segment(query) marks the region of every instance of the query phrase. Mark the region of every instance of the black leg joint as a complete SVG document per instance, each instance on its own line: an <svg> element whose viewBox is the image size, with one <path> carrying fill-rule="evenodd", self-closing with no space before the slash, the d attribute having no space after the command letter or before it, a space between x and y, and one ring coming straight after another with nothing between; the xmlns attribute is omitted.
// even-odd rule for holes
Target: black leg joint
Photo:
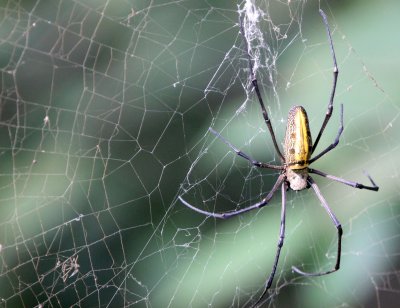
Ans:
<svg viewBox="0 0 400 308"><path fill-rule="evenodd" d="M338 234L340 237L343 235L343 232L341 224L339 224L338 226L337 224Z"/></svg>

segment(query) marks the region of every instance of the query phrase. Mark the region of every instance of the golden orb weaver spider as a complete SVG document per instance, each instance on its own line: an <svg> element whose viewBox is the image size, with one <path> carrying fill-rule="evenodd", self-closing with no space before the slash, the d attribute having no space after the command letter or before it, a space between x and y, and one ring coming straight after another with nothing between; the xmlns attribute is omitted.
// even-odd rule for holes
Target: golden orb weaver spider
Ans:
<svg viewBox="0 0 400 308"><path fill-rule="evenodd" d="M333 84L326 114L323 122L314 144L312 141L307 114L303 106L294 106L289 111L284 142L284 155L279 149L269 116L264 105L255 75L242 21L240 21L240 27L246 48L252 85L256 93L262 112L263 117L270 133L276 151L282 161L282 165L275 165L256 161L246 154L239 150L212 128L209 128L210 132L220 139L238 155L244 158L256 167L280 170L280 175L267 196L257 203L243 209L222 213L214 213L196 208L179 196L180 201L189 208L204 215L221 219L227 219L252 210L260 208L268 204L276 191L281 188L282 201L280 231L274 263L269 277L266 281L264 291L253 306L255 306L260 302L271 286L275 275L285 234L286 200L286 191L290 188L297 191L312 187L319 200L331 219L337 230L338 240L336 263L333 269L327 271L311 273L303 271L292 265L292 271L304 276L321 276L335 272L340 268L342 229L340 222L330 208L318 187L309 173L313 173L355 188L377 191L379 188L368 174L366 175L373 186L368 186L341 178L307 167L336 147L343 131L343 105L341 105L340 116L340 125L335 141L318 154L312 157L332 113L337 80L339 73L329 25L325 13L320 9L319 11L326 29L333 61Z"/></svg>

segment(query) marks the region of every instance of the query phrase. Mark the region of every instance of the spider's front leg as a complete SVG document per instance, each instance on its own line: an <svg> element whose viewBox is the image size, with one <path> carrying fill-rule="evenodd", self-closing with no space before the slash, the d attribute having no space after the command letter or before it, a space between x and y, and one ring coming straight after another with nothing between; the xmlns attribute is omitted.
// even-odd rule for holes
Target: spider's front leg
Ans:
<svg viewBox="0 0 400 308"><path fill-rule="evenodd" d="M286 180L282 182L281 188L282 202L281 215L280 230L279 237L277 245L277 249L274 262L271 273L269 277L266 281L264 290L262 294L257 301L253 306L254 308L258 305L265 295L270 288L272 284L277 268L277 267L279 260L281 249L283 247L285 235L285 228L286 222L285 224L286 212L286 192L288 189L288 185Z"/></svg>
<svg viewBox="0 0 400 308"><path fill-rule="evenodd" d="M273 187L266 197L261 201L245 208L229 212L221 213L215 213L207 211L202 210L197 208L186 201L180 196L178 198L184 205L193 210L204 215L209 216L216 218L223 219L227 219L255 209L258 209L268 205L274 194L283 182L285 178L285 174L281 174L278 178Z"/></svg>
<svg viewBox="0 0 400 308"><path fill-rule="evenodd" d="M341 253L341 246L343 231L341 225L339 221L331 210L327 202L321 193L317 185L309 175L308 180L321 203L330 217L335 226L337 230L338 238L338 245L337 252L336 263L333 269L323 272L317 272L313 273L305 272L294 266L292 266L292 270L303 276L320 276L330 274L337 271L340 267Z"/></svg>

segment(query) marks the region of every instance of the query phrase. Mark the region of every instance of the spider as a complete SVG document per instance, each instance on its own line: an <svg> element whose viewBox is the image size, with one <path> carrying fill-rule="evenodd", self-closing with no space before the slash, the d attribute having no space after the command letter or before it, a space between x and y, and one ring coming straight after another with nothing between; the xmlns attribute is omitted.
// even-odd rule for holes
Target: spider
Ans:
<svg viewBox="0 0 400 308"><path fill-rule="evenodd" d="M242 20L239 22L247 53L251 81L261 108L262 114L271 136L276 151L282 161L282 165L274 165L254 160L248 155L239 150L212 128L208 130L219 138L239 156L247 160L255 167L281 170L278 178L269 193L259 202L243 209L222 213L214 213L199 209L189 203L179 196L180 201L189 208L204 215L221 219L227 219L255 209L261 208L268 205L275 192L280 188L282 198L280 231L275 258L270 275L266 281L264 290L258 300L253 306L258 304L271 286L275 275L285 235L286 192L289 188L295 191L312 188L337 229L338 245L335 265L332 269L321 272L306 272L292 265L292 271L304 276L320 276L330 274L340 269L342 229L341 224L332 211L314 180L309 174L312 173L355 188L377 191L379 188L368 174L366 175L373 186L367 186L362 184L337 177L309 167L313 163L333 149L338 145L340 137L343 131L343 104L340 110L340 126L334 142L315 156L311 157L315 151L326 126L332 114L334 98L338 75L338 68L330 30L325 13L320 9L319 11L326 29L333 61L333 83L325 118L313 145L306 110L301 106L295 106L291 108L288 115L286 132L284 142L284 153L279 149L269 116L263 102L260 90L254 72L248 45L246 39Z"/></svg>

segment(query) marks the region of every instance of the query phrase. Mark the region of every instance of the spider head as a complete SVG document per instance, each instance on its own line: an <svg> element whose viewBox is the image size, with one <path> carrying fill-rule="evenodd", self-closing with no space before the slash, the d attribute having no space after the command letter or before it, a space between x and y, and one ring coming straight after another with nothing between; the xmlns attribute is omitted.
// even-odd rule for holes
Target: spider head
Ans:
<svg viewBox="0 0 400 308"><path fill-rule="evenodd" d="M301 190L302 190L309 187L308 180L307 182L308 176L308 168L299 169L295 169L287 168L286 173L287 180L289 184L291 189L296 191Z"/></svg>

